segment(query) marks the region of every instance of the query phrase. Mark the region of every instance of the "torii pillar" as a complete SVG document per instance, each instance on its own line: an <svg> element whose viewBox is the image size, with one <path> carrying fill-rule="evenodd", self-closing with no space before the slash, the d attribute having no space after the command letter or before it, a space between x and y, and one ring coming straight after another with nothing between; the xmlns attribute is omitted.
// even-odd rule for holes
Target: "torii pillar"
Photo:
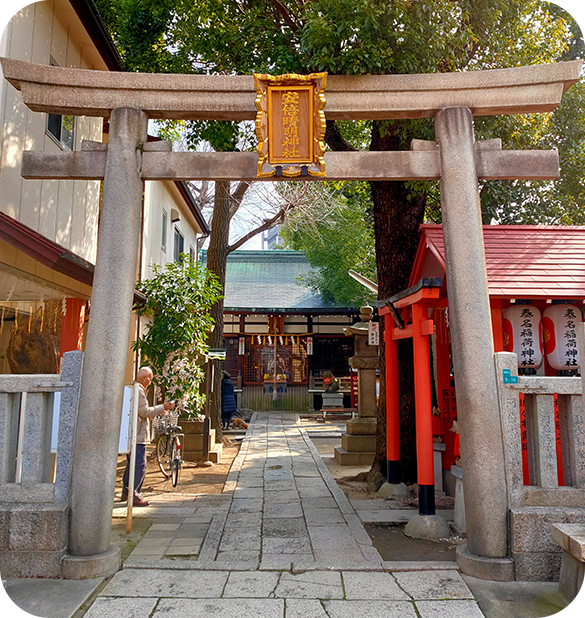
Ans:
<svg viewBox="0 0 585 618"><path fill-rule="evenodd" d="M435 130L441 158L441 172L440 188L449 308L462 460L465 473L465 507L468 537L468 545L458 549L458 561L464 571L486 579L513 580L513 561L508 558L507 523L508 506L503 438L498 403L492 329L485 260L472 113L467 107L453 107L441 110L435 117Z"/></svg>

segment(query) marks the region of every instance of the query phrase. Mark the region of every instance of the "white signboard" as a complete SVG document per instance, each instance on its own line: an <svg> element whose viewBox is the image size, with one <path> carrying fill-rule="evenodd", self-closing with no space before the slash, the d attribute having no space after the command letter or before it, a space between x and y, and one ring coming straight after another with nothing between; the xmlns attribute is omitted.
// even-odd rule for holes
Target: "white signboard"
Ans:
<svg viewBox="0 0 585 618"><path fill-rule="evenodd" d="M245 338L244 336L240 336L239 339L239 347L238 354L241 356L245 355Z"/></svg>
<svg viewBox="0 0 585 618"><path fill-rule="evenodd" d="M121 423L118 453L128 453L130 449L129 447L130 425L130 404L132 392L132 386L128 385L124 387L122 416ZM61 392L55 392L54 396L51 443L51 450L56 453L58 445L58 437L60 402Z"/></svg>
<svg viewBox="0 0 585 618"><path fill-rule="evenodd" d="M132 385L127 385L124 387L123 400L122 417L121 422L118 452L119 454L124 453L128 453L130 450L130 419L131 405L130 407L132 392Z"/></svg>
<svg viewBox="0 0 585 618"><path fill-rule="evenodd" d="M375 346L379 346L379 322L370 321L368 324L368 345Z"/></svg>
<svg viewBox="0 0 585 618"><path fill-rule="evenodd" d="M308 356L312 356L313 354L313 337L307 337L306 341L307 345L307 354Z"/></svg>

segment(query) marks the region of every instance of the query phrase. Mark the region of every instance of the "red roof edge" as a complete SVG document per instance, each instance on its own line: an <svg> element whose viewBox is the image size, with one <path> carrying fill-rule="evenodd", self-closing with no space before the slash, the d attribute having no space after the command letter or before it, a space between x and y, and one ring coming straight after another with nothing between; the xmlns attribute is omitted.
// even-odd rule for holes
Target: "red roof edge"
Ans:
<svg viewBox="0 0 585 618"><path fill-rule="evenodd" d="M0 212L0 238L42 264L87 285L92 286L94 266L82 258L46 238L37 232L5 214Z"/></svg>

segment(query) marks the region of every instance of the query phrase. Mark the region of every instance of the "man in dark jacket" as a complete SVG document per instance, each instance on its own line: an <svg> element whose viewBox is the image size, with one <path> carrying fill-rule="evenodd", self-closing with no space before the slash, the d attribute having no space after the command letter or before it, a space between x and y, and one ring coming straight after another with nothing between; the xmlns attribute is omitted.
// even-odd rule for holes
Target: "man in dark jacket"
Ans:
<svg viewBox="0 0 585 618"><path fill-rule="evenodd" d="M223 371L223 378L221 383L222 411L222 428L227 429L231 426L232 415L236 412L237 408L233 384L231 381L231 376L227 371Z"/></svg>

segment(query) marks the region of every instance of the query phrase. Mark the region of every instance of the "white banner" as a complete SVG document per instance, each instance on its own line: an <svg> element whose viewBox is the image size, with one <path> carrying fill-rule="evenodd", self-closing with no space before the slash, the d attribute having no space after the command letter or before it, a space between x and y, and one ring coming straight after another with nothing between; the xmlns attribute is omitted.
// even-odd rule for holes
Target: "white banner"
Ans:
<svg viewBox="0 0 585 618"><path fill-rule="evenodd" d="M379 346L379 322L370 321L368 324L368 345L375 346Z"/></svg>

